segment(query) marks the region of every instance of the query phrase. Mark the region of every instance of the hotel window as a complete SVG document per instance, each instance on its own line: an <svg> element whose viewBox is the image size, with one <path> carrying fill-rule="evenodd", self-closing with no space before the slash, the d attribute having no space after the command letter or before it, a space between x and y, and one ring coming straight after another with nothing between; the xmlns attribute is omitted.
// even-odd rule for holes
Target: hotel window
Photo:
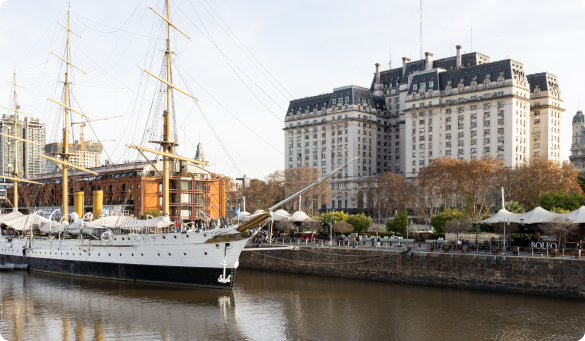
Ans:
<svg viewBox="0 0 585 341"><path fill-rule="evenodd" d="M451 150L446 150L446 155L449 156L451 155Z"/></svg>
<svg viewBox="0 0 585 341"><path fill-rule="evenodd" d="M451 142L446 142L446 148L451 148Z"/></svg>
<svg viewBox="0 0 585 341"><path fill-rule="evenodd" d="M534 149L539 149L540 147L540 143L535 143L534 145Z"/></svg>
<svg viewBox="0 0 585 341"><path fill-rule="evenodd" d="M458 134L458 139L463 139L464 138L464 134L465 133L461 132L459 133Z"/></svg>
<svg viewBox="0 0 585 341"><path fill-rule="evenodd" d="M489 144L490 142L490 138L484 138L484 144Z"/></svg>
<svg viewBox="0 0 585 341"><path fill-rule="evenodd" d="M498 133L499 135L503 135L504 133L504 128L498 128Z"/></svg>
<svg viewBox="0 0 585 341"><path fill-rule="evenodd" d="M449 133L450 134L446 134L446 140L451 140L451 134Z"/></svg>
<svg viewBox="0 0 585 341"><path fill-rule="evenodd" d="M450 115L451 113L451 109L449 108L450 109L446 109L445 112L446 115Z"/></svg>
<svg viewBox="0 0 585 341"><path fill-rule="evenodd" d="M540 124L540 119L535 119L534 122L534 124Z"/></svg>
<svg viewBox="0 0 585 341"><path fill-rule="evenodd" d="M484 127L489 127L490 125L490 121L484 121L483 123Z"/></svg>
<svg viewBox="0 0 585 341"><path fill-rule="evenodd" d="M464 147L464 141L458 141L458 147Z"/></svg>
<svg viewBox="0 0 585 341"><path fill-rule="evenodd" d="M490 147L484 147L484 155L486 153L490 153Z"/></svg>
<svg viewBox="0 0 585 341"><path fill-rule="evenodd" d="M471 152L472 154L477 153L477 148L471 148ZM462 155L462 152L461 153Z"/></svg>
<svg viewBox="0 0 585 341"><path fill-rule="evenodd" d="M451 130L451 125L446 125L446 130Z"/></svg>
<svg viewBox="0 0 585 341"><path fill-rule="evenodd" d="M500 108L504 106L504 101L498 101L498 108Z"/></svg>
<svg viewBox="0 0 585 341"><path fill-rule="evenodd" d="M540 115L540 111L535 111L534 114L534 116L539 116Z"/></svg>
<svg viewBox="0 0 585 341"><path fill-rule="evenodd" d="M504 152L504 146L498 146L497 148L497 152Z"/></svg>
<svg viewBox="0 0 585 341"><path fill-rule="evenodd" d="M484 132L484 136L490 135L490 129L485 129Z"/></svg>
<svg viewBox="0 0 585 341"><path fill-rule="evenodd" d="M491 104L489 103L485 103L484 105L484 109L487 110L489 110L491 106Z"/></svg>

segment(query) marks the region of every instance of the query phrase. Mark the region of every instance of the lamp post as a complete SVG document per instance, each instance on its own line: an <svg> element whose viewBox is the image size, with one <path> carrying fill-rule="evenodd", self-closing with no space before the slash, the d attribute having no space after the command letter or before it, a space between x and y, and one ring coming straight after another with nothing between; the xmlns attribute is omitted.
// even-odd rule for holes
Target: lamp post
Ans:
<svg viewBox="0 0 585 341"><path fill-rule="evenodd" d="M411 223L412 221L412 217L407 217L407 232L406 237L407 249L409 244L408 244L409 228L408 219L411 219Z"/></svg>
<svg viewBox="0 0 585 341"><path fill-rule="evenodd" d="M509 217L507 217L505 218L504 231L504 244L503 255L507 254L506 253L506 225L510 224L509 223Z"/></svg>

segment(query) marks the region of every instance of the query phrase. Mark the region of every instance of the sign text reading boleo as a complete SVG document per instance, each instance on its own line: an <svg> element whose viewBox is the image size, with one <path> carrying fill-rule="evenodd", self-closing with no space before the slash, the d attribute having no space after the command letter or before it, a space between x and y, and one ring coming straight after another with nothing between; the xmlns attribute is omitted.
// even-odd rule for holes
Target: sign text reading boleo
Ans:
<svg viewBox="0 0 585 341"><path fill-rule="evenodd" d="M531 242L531 247L534 248L558 248L558 244L554 242Z"/></svg>

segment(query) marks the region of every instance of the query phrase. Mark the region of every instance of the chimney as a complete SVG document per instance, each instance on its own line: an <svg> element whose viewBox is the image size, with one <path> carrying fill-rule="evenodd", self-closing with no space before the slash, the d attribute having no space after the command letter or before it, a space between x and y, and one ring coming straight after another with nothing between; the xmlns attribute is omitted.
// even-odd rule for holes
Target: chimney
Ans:
<svg viewBox="0 0 585 341"><path fill-rule="evenodd" d="M405 75L406 71L406 65L410 62L410 58L404 57L402 58L403 62L403 76Z"/></svg>
<svg viewBox="0 0 585 341"><path fill-rule="evenodd" d="M425 52L425 70L429 70L433 68L433 54L428 52Z"/></svg>
<svg viewBox="0 0 585 341"><path fill-rule="evenodd" d="M380 64L378 63L375 64L376 69L375 76L375 84L380 83Z"/></svg>
<svg viewBox="0 0 585 341"><path fill-rule="evenodd" d="M462 46L461 45L457 45L456 48L456 67L458 68L462 67L462 59L461 50Z"/></svg>

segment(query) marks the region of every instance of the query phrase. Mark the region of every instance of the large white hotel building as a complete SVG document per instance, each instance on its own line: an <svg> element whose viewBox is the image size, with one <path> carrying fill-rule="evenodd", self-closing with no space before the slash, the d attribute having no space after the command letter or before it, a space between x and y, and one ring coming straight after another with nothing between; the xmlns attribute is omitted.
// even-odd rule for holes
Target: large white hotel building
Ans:
<svg viewBox="0 0 585 341"><path fill-rule="evenodd" d="M412 61L404 57L402 67L381 71L377 63L373 81L369 89L353 85L334 89L333 92L291 101L285 119L285 168L302 166L317 167L324 173L353 157L359 158L332 182L334 197L330 203L321 203L323 209L360 210L367 206L360 188L368 176L390 171L411 178L435 158L445 156L467 160L489 155L503 159L506 165L512 167L534 156L547 155L552 159L560 162L560 122L563 111L563 99L555 76L546 72L527 75L521 62L510 59L492 62L488 56L477 52L461 54L461 46L457 46L457 55L434 61L432 53L426 53L424 60Z"/></svg>

